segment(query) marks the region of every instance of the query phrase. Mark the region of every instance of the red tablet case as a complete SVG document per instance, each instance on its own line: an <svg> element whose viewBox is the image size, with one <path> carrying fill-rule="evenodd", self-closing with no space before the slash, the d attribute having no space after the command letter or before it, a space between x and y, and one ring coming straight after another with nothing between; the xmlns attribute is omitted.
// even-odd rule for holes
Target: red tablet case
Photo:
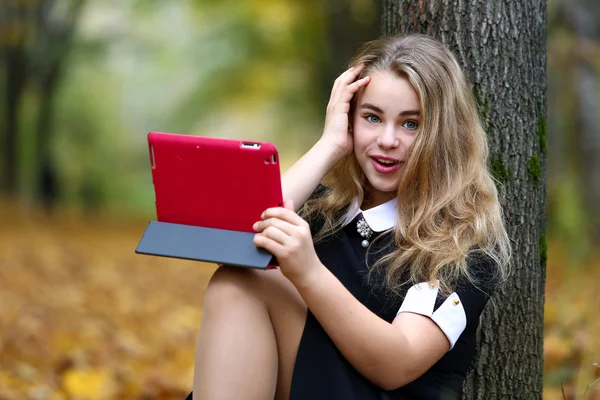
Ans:
<svg viewBox="0 0 600 400"><path fill-rule="evenodd" d="M226 262L227 258L214 257L214 248L221 247L222 243L213 243L209 252L198 250L194 256L189 256L190 249L182 249L183 237L168 250L160 249L167 238L174 243L173 234L178 229L168 228L169 238L165 237L167 230L161 228L160 223L198 227L204 229L197 232L198 238L211 239L222 237L222 232L209 231L213 229L231 232L229 251L235 253L234 243L250 247L247 241L252 239L254 232L251 226L258 220L265 209L283 205L277 148L271 143L184 135L158 132L150 132L148 136L149 153L153 180L158 224L151 222L136 251L140 253L218 262ZM187 228L186 235L194 232ZM239 236L243 232L251 234Z"/></svg>
<svg viewBox="0 0 600 400"><path fill-rule="evenodd" d="M277 148L271 143L236 140L151 132L148 136L153 182L155 187L157 216L158 221L238 231L253 232L252 227L266 208L283 206Z"/></svg>

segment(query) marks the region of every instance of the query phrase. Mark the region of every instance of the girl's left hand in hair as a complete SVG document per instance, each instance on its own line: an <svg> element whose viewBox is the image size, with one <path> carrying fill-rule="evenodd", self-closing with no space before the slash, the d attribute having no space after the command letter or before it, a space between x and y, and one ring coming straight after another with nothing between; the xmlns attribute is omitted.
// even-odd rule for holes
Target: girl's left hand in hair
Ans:
<svg viewBox="0 0 600 400"><path fill-rule="evenodd" d="M262 220L255 223L252 228L258 232L254 238L254 244L269 251L277 258L282 273L294 284L304 284L310 279L311 273L316 271L321 264L315 251L310 230L308 223L295 212L291 201L285 201L285 207L268 208L261 216Z"/></svg>

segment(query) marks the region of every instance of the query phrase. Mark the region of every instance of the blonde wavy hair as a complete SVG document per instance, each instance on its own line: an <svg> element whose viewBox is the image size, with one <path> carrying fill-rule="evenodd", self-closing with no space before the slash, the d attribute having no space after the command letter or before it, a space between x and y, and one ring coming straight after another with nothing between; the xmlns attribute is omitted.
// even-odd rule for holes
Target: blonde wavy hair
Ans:
<svg viewBox="0 0 600 400"><path fill-rule="evenodd" d="M418 95L420 101L421 119L415 142L405 165L405 171L397 190L398 218L395 231L394 249L379 259L371 268L371 272L378 268L384 268L386 286L396 293L404 284L439 280L442 293L450 294L459 278L464 277L476 282L467 262L470 257L485 254L494 261L498 281L505 281L510 263L511 249L504 223L497 188L487 166L488 146L471 89L456 59L446 47L434 39L424 35L415 34L401 37L388 37L366 43L349 65L366 65L361 77L377 72L387 72L408 80ZM356 199L361 205L367 194L368 182L355 157L353 153L339 162L324 178L325 193L306 202L300 214L307 219L318 217L325 223L315 236L316 243L340 230L347 215L339 214Z"/></svg>

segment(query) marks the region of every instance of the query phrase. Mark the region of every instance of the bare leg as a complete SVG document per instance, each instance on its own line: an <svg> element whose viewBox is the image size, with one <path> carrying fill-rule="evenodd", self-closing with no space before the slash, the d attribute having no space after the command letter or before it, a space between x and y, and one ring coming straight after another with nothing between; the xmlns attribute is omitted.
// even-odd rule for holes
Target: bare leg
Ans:
<svg viewBox="0 0 600 400"><path fill-rule="evenodd" d="M194 379L194 400L249 399L288 399L295 359L306 317L306 306L293 285L278 271L261 271L231 267L221 267L215 273L208 286L196 353Z"/></svg>

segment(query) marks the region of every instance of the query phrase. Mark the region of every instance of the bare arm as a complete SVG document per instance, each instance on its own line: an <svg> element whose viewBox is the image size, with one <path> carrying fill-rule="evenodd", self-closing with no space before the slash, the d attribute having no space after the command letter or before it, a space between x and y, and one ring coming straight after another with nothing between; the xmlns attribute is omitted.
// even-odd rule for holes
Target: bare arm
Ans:
<svg viewBox="0 0 600 400"><path fill-rule="evenodd" d="M321 262L315 252L308 223L291 210L291 206L288 201L285 208L272 208L265 211L261 220L253 228L260 233L255 236L255 244L268 250L277 256L282 272L296 287L306 304L346 359L365 377L375 384L387 390L395 389L412 381L424 373L450 349L450 343L441 328L429 317L409 312L400 313L391 324L372 312L349 292L343 285Z"/></svg>
<svg viewBox="0 0 600 400"><path fill-rule="evenodd" d="M253 228L260 233L255 236L255 244L266 249L276 255L283 273L297 288L306 303L345 358L364 376L376 385L389 390L405 385L424 373L449 350L449 342L444 333L433 320L425 316L409 313L399 314L392 324L380 318L357 300L329 270L322 264L316 255L308 226L295 212L307 199L327 172L342 158L353 151L352 136L347 132L351 97L362 87L368 85L369 77L355 81L360 72L360 67L346 71L336 80L328 108L323 136L315 146L285 173L282 180L286 208L274 208L266 210Z"/></svg>
<svg viewBox="0 0 600 400"><path fill-rule="evenodd" d="M370 80L370 76L356 80L363 67L355 67L346 71L335 81L327 108L325 125L322 137L311 149L283 174L282 179L283 200L292 200L294 207L294 212L298 210L311 195L325 175L344 157L352 153L353 149L352 137L348 131L349 121L350 102L355 93L362 87L366 86Z"/></svg>
<svg viewBox="0 0 600 400"><path fill-rule="evenodd" d="M378 386L386 390L392 390L410 383L431 368L449 349L449 343L444 333L435 322L428 317L411 313L404 313L397 315L392 325L372 312L352 295L325 266L317 269L313 280L294 283L311 311L345 358L366 378Z"/></svg>
<svg viewBox="0 0 600 400"><path fill-rule="evenodd" d="M331 170L340 159L332 147L327 141L319 140L315 145L285 172L282 176L282 184L283 198L287 200L292 200L296 212L303 205L316 188L328 171Z"/></svg>

